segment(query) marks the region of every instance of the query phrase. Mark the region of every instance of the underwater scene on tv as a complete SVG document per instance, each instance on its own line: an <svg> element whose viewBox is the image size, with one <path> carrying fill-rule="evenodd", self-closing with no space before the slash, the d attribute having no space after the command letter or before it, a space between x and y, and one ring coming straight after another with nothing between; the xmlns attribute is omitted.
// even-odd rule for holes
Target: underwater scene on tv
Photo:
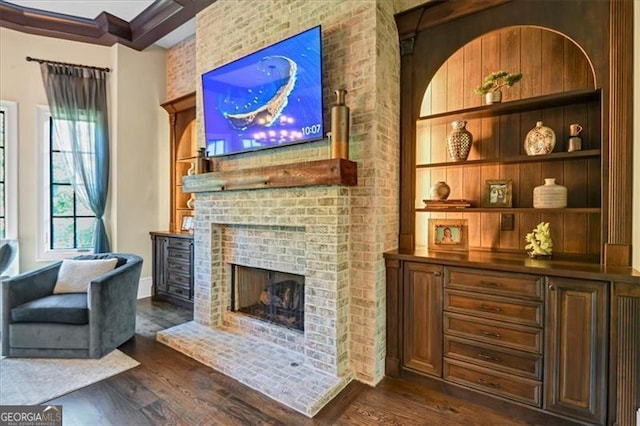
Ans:
<svg viewBox="0 0 640 426"><path fill-rule="evenodd" d="M203 105L207 157L219 156L321 139L323 132L321 30L318 26L206 73L202 75Z"/></svg>

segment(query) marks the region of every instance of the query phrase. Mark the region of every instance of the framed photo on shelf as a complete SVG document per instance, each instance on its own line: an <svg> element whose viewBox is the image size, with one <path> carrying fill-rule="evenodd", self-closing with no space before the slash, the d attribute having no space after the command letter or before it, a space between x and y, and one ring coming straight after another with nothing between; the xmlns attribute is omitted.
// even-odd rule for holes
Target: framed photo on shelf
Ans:
<svg viewBox="0 0 640 426"><path fill-rule="evenodd" d="M486 180L484 193L482 207L486 208L501 207L512 207L512 180Z"/></svg>
<svg viewBox="0 0 640 426"><path fill-rule="evenodd" d="M468 251L468 219L428 219L428 247L429 251Z"/></svg>
<svg viewBox="0 0 640 426"><path fill-rule="evenodd" d="M186 215L182 217L181 231L188 231L190 232L193 231L193 216L186 216Z"/></svg>

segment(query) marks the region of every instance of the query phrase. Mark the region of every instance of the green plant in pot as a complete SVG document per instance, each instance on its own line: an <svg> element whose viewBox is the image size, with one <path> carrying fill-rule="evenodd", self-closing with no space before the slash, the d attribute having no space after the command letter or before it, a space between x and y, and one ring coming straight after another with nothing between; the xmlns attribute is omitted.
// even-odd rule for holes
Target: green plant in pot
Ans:
<svg viewBox="0 0 640 426"><path fill-rule="evenodd" d="M478 86L475 90L475 93L481 95L485 95L485 101L487 104L498 103L502 101L502 93L500 89L505 86L510 87L521 80L523 76L521 73L509 73L502 70L500 71L493 72L486 77L482 85Z"/></svg>

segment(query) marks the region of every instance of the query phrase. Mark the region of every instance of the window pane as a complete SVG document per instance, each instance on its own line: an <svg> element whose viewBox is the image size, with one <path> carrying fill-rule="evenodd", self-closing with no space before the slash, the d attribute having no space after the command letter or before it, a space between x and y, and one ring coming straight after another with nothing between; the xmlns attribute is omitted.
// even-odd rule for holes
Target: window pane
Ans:
<svg viewBox="0 0 640 426"><path fill-rule="evenodd" d="M52 221L53 227L52 244L51 249L74 249L73 220L74 219L60 218L54 218Z"/></svg>
<svg viewBox="0 0 640 426"><path fill-rule="evenodd" d="M77 197L76 211L76 215L79 216L90 216L94 217L95 216L92 210L91 210L82 203Z"/></svg>
<svg viewBox="0 0 640 426"><path fill-rule="evenodd" d="M4 218L0 218L0 239L4 239L5 237L5 220Z"/></svg>
<svg viewBox="0 0 640 426"><path fill-rule="evenodd" d="M6 116L4 111L0 111L0 146L3 147L5 146L5 120Z"/></svg>
<svg viewBox="0 0 640 426"><path fill-rule="evenodd" d="M4 168L5 164L5 148L1 147L0 148L0 180L4 182L5 180L5 172Z"/></svg>
<svg viewBox="0 0 640 426"><path fill-rule="evenodd" d="M73 205L74 201L73 194L73 188L69 185L53 185L52 190L52 216L73 216L74 212Z"/></svg>
<svg viewBox="0 0 640 426"><path fill-rule="evenodd" d="M94 218L77 218L77 225L78 248L93 248L94 242Z"/></svg>
<svg viewBox="0 0 640 426"><path fill-rule="evenodd" d="M70 176L68 170L64 161L63 154L58 152L53 152L51 155L51 164L53 175L53 183L71 183Z"/></svg>
<svg viewBox="0 0 640 426"><path fill-rule="evenodd" d="M5 185L4 183L0 183L0 217L5 217Z"/></svg>

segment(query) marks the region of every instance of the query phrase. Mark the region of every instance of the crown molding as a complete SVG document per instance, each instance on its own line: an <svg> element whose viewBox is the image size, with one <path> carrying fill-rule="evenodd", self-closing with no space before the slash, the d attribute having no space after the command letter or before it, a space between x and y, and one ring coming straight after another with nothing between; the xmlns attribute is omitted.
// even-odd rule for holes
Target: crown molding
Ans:
<svg viewBox="0 0 640 426"><path fill-rule="evenodd" d="M153 3L130 22L128 22L108 13L103 12L94 19L89 19L23 7L0 0L0 27L4 27L30 34L64 39L107 46L119 43L139 51L143 50L194 17L197 13L217 0L157 0Z"/></svg>

